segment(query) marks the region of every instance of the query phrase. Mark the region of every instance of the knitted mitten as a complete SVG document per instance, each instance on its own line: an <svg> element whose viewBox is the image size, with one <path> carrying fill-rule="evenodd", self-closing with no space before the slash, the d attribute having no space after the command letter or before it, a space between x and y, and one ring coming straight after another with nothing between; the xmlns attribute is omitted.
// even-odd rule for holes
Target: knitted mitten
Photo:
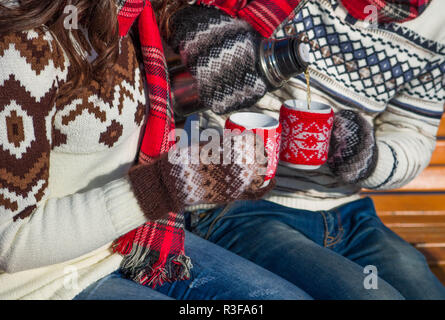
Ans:
<svg viewBox="0 0 445 320"><path fill-rule="evenodd" d="M170 212L181 212L185 206L204 203L215 204L225 204L236 200L259 199L274 186L273 182L263 188L264 181L267 164L263 148L256 147L260 141L253 135L255 139L248 139L249 133L233 137L233 148L229 139L225 139L225 145L220 145L217 152L213 153L208 159L214 159L214 161L206 161L191 159L192 147L183 148L164 155L151 165L138 165L129 170L129 178L135 195L142 210L148 218L154 220L162 218ZM205 145L199 147L197 154L201 155L206 152Z"/></svg>
<svg viewBox="0 0 445 320"><path fill-rule="evenodd" d="M173 50L179 53L183 61L197 81L201 108L210 109L219 115L250 106L266 94L266 84L260 76L256 66L258 56L257 50L261 36L255 32L247 22L233 18L215 8L196 6L189 6L176 13L172 20L172 35L168 41Z"/></svg>
<svg viewBox="0 0 445 320"><path fill-rule="evenodd" d="M374 131L371 125L359 113L349 110L342 110L335 114L334 123L331 137L330 148L328 158L328 165L333 173L346 183L355 184L366 179L371 175L375 168L377 159L377 146L375 140Z"/></svg>

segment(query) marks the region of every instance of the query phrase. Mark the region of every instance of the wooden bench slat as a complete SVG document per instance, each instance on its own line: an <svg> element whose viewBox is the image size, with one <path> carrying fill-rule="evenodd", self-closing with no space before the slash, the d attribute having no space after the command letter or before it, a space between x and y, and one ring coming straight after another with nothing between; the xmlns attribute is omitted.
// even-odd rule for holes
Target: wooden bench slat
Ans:
<svg viewBox="0 0 445 320"><path fill-rule="evenodd" d="M395 227L401 227L406 226L404 227L427 226L445 226L445 211L444 214L438 215L419 214L413 215L385 215L380 217L383 223L390 228Z"/></svg>
<svg viewBox="0 0 445 320"><path fill-rule="evenodd" d="M438 136L441 137L445 137L445 114L442 118L440 126L438 132Z"/></svg>
<svg viewBox="0 0 445 320"><path fill-rule="evenodd" d="M435 274L438 279L444 284L445 284L445 268L442 266L430 266L431 271Z"/></svg>
<svg viewBox="0 0 445 320"><path fill-rule="evenodd" d="M429 245L424 246L420 245L416 246L417 249L424 254L430 266L431 265L445 265L445 243L441 243L440 246L427 246Z"/></svg>
<svg viewBox="0 0 445 320"><path fill-rule="evenodd" d="M431 212L429 211L438 212L445 212L445 194L402 194L394 193L392 194L381 194L369 195L374 201L376 211L380 214L386 212L396 213L397 212Z"/></svg>
<svg viewBox="0 0 445 320"><path fill-rule="evenodd" d="M436 146L436 148L432 156L430 163L430 165L445 165L445 140L438 140Z"/></svg>
<svg viewBox="0 0 445 320"><path fill-rule="evenodd" d="M430 216L439 215L441 216L445 214L445 210L443 211L382 211L378 212L379 217L384 218L390 216L406 216L404 217L413 216L423 216L425 215Z"/></svg>
<svg viewBox="0 0 445 320"><path fill-rule="evenodd" d="M392 227L391 230L393 231L406 241L413 244L436 243L445 243L445 227L412 227L408 228L404 227Z"/></svg>
<svg viewBox="0 0 445 320"><path fill-rule="evenodd" d="M393 191L445 191L445 179L442 177L445 177L445 166L439 166L435 167L429 167L424 170L418 177L405 186L399 189Z"/></svg>

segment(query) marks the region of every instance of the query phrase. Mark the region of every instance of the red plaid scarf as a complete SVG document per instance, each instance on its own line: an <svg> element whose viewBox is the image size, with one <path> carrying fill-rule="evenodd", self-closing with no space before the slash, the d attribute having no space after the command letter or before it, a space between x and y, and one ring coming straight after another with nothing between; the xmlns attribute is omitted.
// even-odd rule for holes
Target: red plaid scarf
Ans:
<svg viewBox="0 0 445 320"><path fill-rule="evenodd" d="M228 14L234 17L236 16L247 21L257 31L264 37L270 37L277 27L291 14L292 14L300 3L304 4L305 0L255 0L251 1L243 0L198 0L196 4L202 4L217 7Z"/></svg>
<svg viewBox="0 0 445 320"><path fill-rule="evenodd" d="M342 4L348 11L350 15L359 20L364 20L369 14L369 12L365 13L365 8L369 5L375 6L377 9L379 23L399 22L403 22L411 20L419 16L426 8L430 4L432 0L353 0L355 1L347 0L342 0Z"/></svg>
<svg viewBox="0 0 445 320"><path fill-rule="evenodd" d="M215 6L234 17L237 16L249 22L255 30L265 37L270 37L276 29L286 19L295 12L299 11L298 5L302 6L307 2L304 0L254 0L250 1L244 0L198 0L196 4L201 4ZM366 5L374 5L377 9L378 13L379 23L398 22L404 22L415 18L422 13L432 0L341 0L342 4L348 11L350 15L359 20L363 20L370 14L365 12Z"/></svg>
<svg viewBox="0 0 445 320"><path fill-rule="evenodd" d="M172 145L169 141L169 136L175 129L171 105L170 88L164 53L154 13L150 1L138 0L118 0L118 6L119 10L118 17L120 37L126 36L133 24L137 20L148 89L150 105L145 132L143 138L139 158L139 163L149 163L163 153L167 152ZM148 222L118 239L115 243L114 250L125 256L120 268L124 275L144 285L152 286L161 285L165 281L171 281L189 278L191 265L190 260L184 253L184 218L182 214L170 212L168 218L160 220Z"/></svg>

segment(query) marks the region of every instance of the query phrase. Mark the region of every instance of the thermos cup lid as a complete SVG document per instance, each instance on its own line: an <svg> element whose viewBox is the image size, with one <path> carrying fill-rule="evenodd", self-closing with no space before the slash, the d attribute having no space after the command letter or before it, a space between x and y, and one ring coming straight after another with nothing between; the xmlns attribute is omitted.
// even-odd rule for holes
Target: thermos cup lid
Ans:
<svg viewBox="0 0 445 320"><path fill-rule="evenodd" d="M310 44L302 42L296 37L288 37L290 38L276 39L264 39L260 47L260 53L259 66L269 85L274 89L281 87L287 80L306 70L310 62Z"/></svg>
<svg viewBox="0 0 445 320"><path fill-rule="evenodd" d="M300 58L306 63L309 64L310 62L310 48L309 44L305 43L300 43L298 49Z"/></svg>

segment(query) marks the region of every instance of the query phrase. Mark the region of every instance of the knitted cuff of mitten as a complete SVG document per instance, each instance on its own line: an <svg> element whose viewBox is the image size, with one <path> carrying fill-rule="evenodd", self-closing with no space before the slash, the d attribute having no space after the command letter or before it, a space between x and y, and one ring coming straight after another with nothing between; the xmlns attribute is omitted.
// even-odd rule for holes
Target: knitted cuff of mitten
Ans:
<svg viewBox="0 0 445 320"><path fill-rule="evenodd" d="M129 170L128 176L134 193L140 207L146 217L151 220L155 220L165 218L169 212L180 212L184 208L184 204L176 198L176 193L171 191L173 190L171 185L172 181L169 179L165 179L163 173L165 161L168 161L167 157L163 157L150 165L136 165Z"/></svg>
<svg viewBox="0 0 445 320"><path fill-rule="evenodd" d="M266 94L267 86L257 68L259 42L262 38L251 27L248 23L240 19L233 18L215 8L196 6L190 6L181 10L173 17L171 25L172 29L172 35L169 40L169 44L176 52L180 53L182 59L197 81L200 102L205 109L210 109L219 115L251 106Z"/></svg>
<svg viewBox="0 0 445 320"><path fill-rule="evenodd" d="M331 171L346 183L355 184L368 178L373 172L376 166L378 154L374 131L370 123L357 112L350 110L342 110L335 115L329 153L328 162Z"/></svg>
<svg viewBox="0 0 445 320"><path fill-rule="evenodd" d="M275 188L276 184L276 179L274 178L270 180L268 185L264 187L260 188L250 191L245 192L245 194L238 200L257 200L261 199L272 190Z"/></svg>

